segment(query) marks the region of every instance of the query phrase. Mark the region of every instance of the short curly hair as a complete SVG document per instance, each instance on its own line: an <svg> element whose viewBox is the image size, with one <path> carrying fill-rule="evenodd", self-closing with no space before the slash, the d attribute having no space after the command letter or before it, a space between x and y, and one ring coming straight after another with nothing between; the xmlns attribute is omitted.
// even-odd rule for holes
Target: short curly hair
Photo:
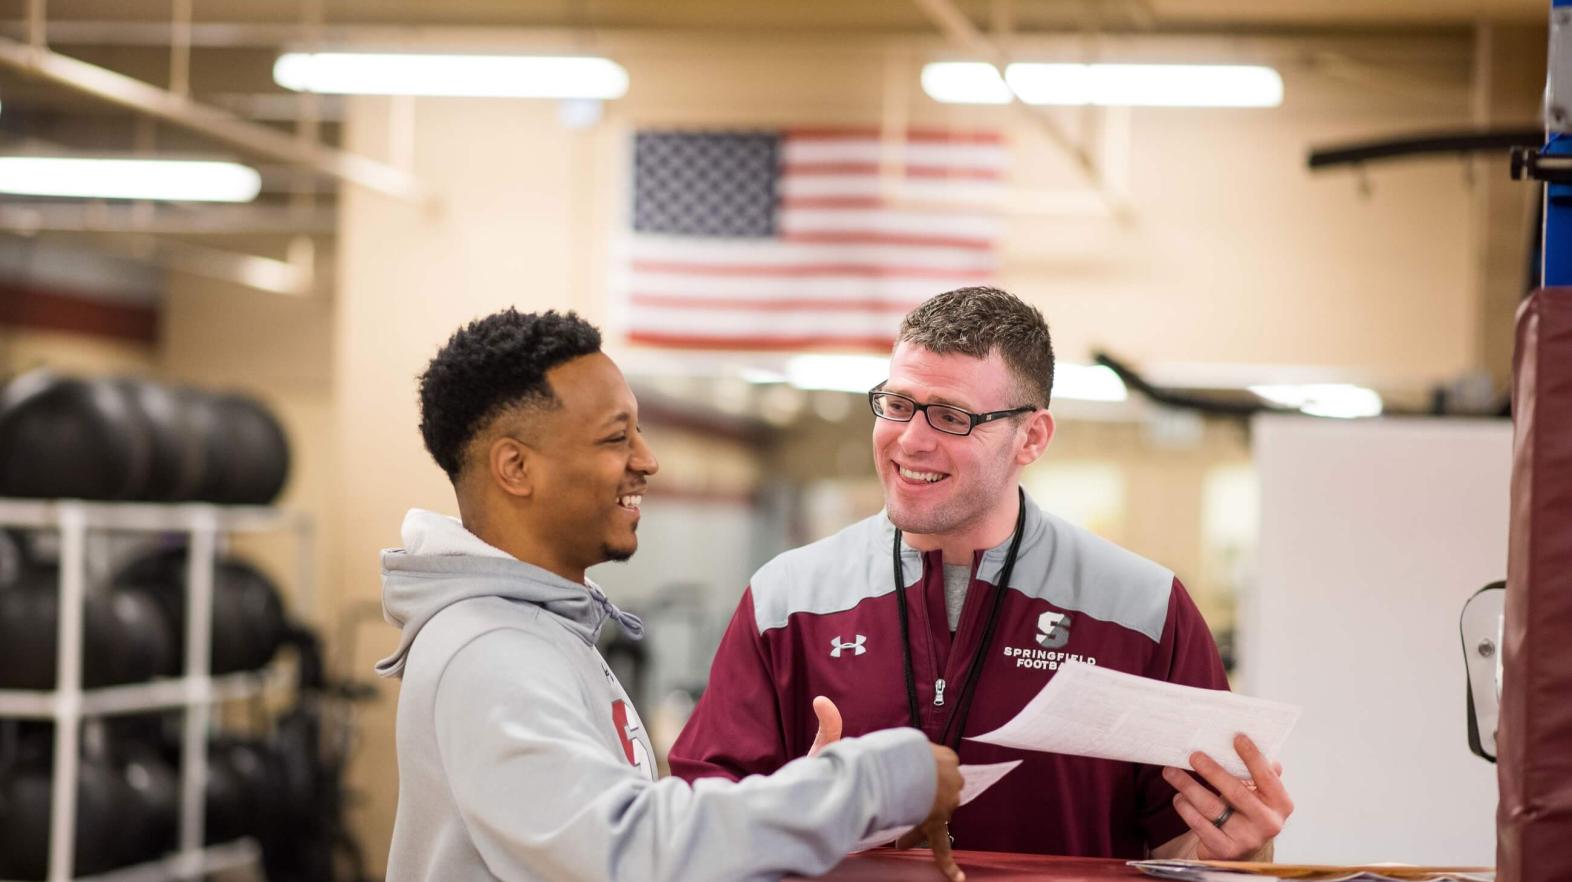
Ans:
<svg viewBox="0 0 1572 882"><path fill-rule="evenodd" d="M482 430L505 411L520 406L555 408L561 405L547 379L547 371L570 360L602 351L600 331L573 312L520 313L512 307L473 321L454 333L419 378L420 428L427 450L452 481L457 482L463 467L465 449Z"/></svg>
<svg viewBox="0 0 1572 882"><path fill-rule="evenodd" d="M961 354L984 360L996 349L1014 376L1019 393L1037 406L1046 409L1050 405L1055 366L1055 359L1048 325L1040 312L1014 295L999 288L979 286L956 289L930 298L904 317L897 335L897 342L907 342L938 354Z"/></svg>

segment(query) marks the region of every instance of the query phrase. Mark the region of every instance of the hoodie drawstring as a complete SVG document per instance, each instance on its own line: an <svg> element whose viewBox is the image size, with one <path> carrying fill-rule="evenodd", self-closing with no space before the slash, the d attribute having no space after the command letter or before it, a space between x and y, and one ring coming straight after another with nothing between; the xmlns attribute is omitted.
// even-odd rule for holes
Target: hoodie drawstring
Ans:
<svg viewBox="0 0 1572 882"><path fill-rule="evenodd" d="M606 616L614 620L622 630L626 634L632 639L639 640L644 637L644 627L642 621L638 616L622 610L617 607L596 587L591 587L590 594L600 607Z"/></svg>

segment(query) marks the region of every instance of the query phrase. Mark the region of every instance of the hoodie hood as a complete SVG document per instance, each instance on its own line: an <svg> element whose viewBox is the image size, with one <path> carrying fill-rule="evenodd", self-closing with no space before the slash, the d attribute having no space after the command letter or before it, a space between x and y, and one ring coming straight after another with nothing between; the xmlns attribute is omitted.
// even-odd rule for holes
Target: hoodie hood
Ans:
<svg viewBox="0 0 1572 882"><path fill-rule="evenodd" d="M403 548L384 550L381 557L384 618L402 631L398 649L375 666L378 676L401 677L410 648L422 627L442 610L460 601L482 597L496 597L538 605L581 639L592 646L605 620L613 618L630 638L641 639L644 627L638 618L617 608L594 582L575 583L539 567L519 560L468 532L457 518L415 508L407 513L402 526Z"/></svg>

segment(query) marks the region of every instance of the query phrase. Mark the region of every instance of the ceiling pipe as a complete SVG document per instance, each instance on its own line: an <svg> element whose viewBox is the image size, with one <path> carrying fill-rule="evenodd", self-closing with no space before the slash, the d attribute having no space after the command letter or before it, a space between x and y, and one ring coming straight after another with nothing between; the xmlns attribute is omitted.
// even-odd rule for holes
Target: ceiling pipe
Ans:
<svg viewBox="0 0 1572 882"><path fill-rule="evenodd" d="M314 254L310 249L292 248L289 259L283 260L149 235L118 233L94 238L94 247L100 252L156 267L281 295L303 297L312 294L316 285Z"/></svg>
<svg viewBox="0 0 1572 882"><path fill-rule="evenodd" d="M411 202L424 202L432 198L424 186L410 173L377 160L298 139L267 126L252 123L230 113L108 69L75 59L35 45L0 37L0 66L8 67L224 142L238 150L291 164L309 167L339 180Z"/></svg>
<svg viewBox="0 0 1572 882"><path fill-rule="evenodd" d="M157 235L204 236L260 235L273 236L330 236L336 232L336 212L330 208L314 208L303 211L293 206L225 205L207 205L198 210L182 210L160 206L141 211L137 205L115 205L104 202L74 203L60 201L21 202L9 201L0 204L0 231L28 236L38 233L141 233Z"/></svg>

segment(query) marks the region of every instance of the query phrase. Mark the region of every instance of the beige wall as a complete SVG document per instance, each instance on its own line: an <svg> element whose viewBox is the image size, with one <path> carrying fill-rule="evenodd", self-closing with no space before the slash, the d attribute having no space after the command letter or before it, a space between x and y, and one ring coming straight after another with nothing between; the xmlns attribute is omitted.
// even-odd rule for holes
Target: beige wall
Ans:
<svg viewBox="0 0 1572 882"><path fill-rule="evenodd" d="M1122 495L1101 532L1112 540L1171 569L1182 580L1214 631L1234 624L1236 584L1216 559L1220 551L1204 532L1206 482L1217 470L1249 463L1248 437L1243 424L1228 420L1217 420L1196 425L1182 441L1164 441L1149 424L1131 423L1063 422L1044 457L1024 475L1027 488L1048 508L1055 509L1055 477L1079 468L1111 468L1122 476Z"/></svg>
<svg viewBox="0 0 1572 882"><path fill-rule="evenodd" d="M157 350L151 346L65 332L43 331L0 325L0 381L36 367L46 367L68 373L141 375L152 372L157 362Z"/></svg>
<svg viewBox="0 0 1572 882"><path fill-rule="evenodd" d="M1505 389L1510 379L1516 309L1524 294L1528 276L1524 247L1535 221L1541 188L1503 175L1499 158L1486 156L1475 160L1474 260L1476 287L1476 367L1490 375L1498 388ZM1546 63L1545 36L1543 28L1498 26L1482 27L1476 37L1473 114L1475 123L1482 127L1532 126L1540 114Z"/></svg>

